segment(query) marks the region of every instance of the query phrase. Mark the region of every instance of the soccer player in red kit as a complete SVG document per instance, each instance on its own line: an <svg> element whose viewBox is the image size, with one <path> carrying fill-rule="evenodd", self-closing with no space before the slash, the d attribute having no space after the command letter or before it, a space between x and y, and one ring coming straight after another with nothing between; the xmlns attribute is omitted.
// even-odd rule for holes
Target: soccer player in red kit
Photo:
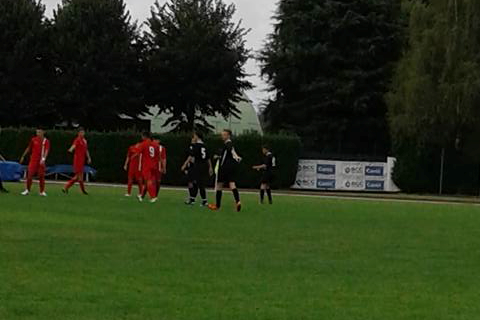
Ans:
<svg viewBox="0 0 480 320"><path fill-rule="evenodd" d="M157 139L153 141L157 144L158 144L159 154L159 164L156 179L156 190L157 198L159 193L162 179L163 175L165 175L167 171L167 153L166 148L162 145L160 140Z"/></svg>
<svg viewBox="0 0 480 320"><path fill-rule="evenodd" d="M134 181L138 184L139 192L140 196L143 192L143 184L141 170L141 160L142 156L139 155L139 151L140 143L138 143L129 147L126 158L124 166L124 170L128 172L128 178L127 193L124 195L130 198L131 194Z"/></svg>
<svg viewBox="0 0 480 320"><path fill-rule="evenodd" d="M67 194L70 188L78 181L81 190L83 194L88 195L84 183L84 173L85 161L89 164L91 163L91 158L89 153L87 140L85 138L85 131L81 126L78 130L78 134L68 152L74 153L73 167L74 177L70 180L69 180L62 191Z"/></svg>
<svg viewBox="0 0 480 320"><path fill-rule="evenodd" d="M139 201L143 201L143 198L147 190L151 199L150 202L153 203L157 202L156 191L156 178L158 169L159 161L159 145L152 141L150 132L144 132L142 135L142 142L139 147L139 153L142 157L141 162L142 177L145 184L143 194L138 196Z"/></svg>
<svg viewBox="0 0 480 320"><path fill-rule="evenodd" d="M42 196L47 196L45 189L45 180L46 162L50 149L50 144L49 140L45 137L45 133L43 129L36 129L36 136L32 138L28 146L24 152L20 160L20 163L23 163L26 156L30 153L30 159L27 173L26 190L21 194L25 196L29 195L31 188L34 176L38 176L39 180L40 194Z"/></svg>

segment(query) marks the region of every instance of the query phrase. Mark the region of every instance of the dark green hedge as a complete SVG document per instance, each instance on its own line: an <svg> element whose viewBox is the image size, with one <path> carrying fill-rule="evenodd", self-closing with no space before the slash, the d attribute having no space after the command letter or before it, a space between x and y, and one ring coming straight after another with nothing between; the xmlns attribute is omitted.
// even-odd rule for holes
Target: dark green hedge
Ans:
<svg viewBox="0 0 480 320"><path fill-rule="evenodd" d="M260 147L265 143L270 145L277 157L278 164L275 187L280 188L288 188L294 183L300 149L300 141L298 137L283 134L277 135L261 135L252 133L238 136L234 140L238 152L243 158L239 171L239 186L245 188L258 187L259 173L251 169L252 165L259 163L262 158ZM106 182L125 182L126 175L122 168L128 147L140 140L139 134L132 132L87 132L87 138L93 162L92 166L98 170L97 181ZM168 172L164 182L169 185L182 185L186 183L180 168L185 159L190 137L186 134L166 134L158 136L168 150ZM7 129L0 131L0 151L8 160L18 160L34 133L33 129ZM72 164L72 157L67 151L75 136L75 132L70 131L53 130L46 132L51 144L51 152L47 164ZM218 135L210 135L205 141L211 152L214 153L221 148L221 142Z"/></svg>
<svg viewBox="0 0 480 320"><path fill-rule="evenodd" d="M401 190L408 193L438 193L439 189L441 158L441 149L437 146L424 146L419 149L414 140L402 139L397 138L394 144L394 153L397 160L393 175L394 181ZM443 194L450 194L478 195L480 190L480 161L476 160L462 150L458 150L454 148L448 148L445 154L444 173Z"/></svg>

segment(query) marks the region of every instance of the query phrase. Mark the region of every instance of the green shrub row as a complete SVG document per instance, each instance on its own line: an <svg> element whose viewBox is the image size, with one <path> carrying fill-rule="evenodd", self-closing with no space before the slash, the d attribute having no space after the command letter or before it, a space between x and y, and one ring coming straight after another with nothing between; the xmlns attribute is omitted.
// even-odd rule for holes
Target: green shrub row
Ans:
<svg viewBox="0 0 480 320"><path fill-rule="evenodd" d="M243 159L239 169L238 180L239 187L250 188L258 187L259 173L251 169L252 165L259 163L262 159L261 150L262 144L268 144L276 155L278 164L276 175L275 188L288 188L294 183L301 145L298 137L284 134L263 136L253 133L238 136L234 138L236 149ZM126 174L123 170L123 165L128 147L140 140L139 134L132 132L88 132L86 136L93 161L92 165L98 172L95 181L121 183L126 182ZM168 170L164 183L168 185L185 185L185 178L180 168L186 157L191 135L171 133L157 136L168 151ZM0 151L8 160L17 161L20 157L34 133L33 129L25 128L19 129L8 128L0 130ZM51 150L47 165L72 164L72 155L67 152L76 134L72 131L52 130L47 132L47 136L51 143ZM205 141L211 153L215 154L221 149L222 143L218 135L209 135Z"/></svg>

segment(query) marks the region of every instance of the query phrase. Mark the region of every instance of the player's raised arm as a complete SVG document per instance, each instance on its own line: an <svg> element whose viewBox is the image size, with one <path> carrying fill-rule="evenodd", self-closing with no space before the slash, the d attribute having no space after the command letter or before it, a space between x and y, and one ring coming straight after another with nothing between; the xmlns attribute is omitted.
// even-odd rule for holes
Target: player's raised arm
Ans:
<svg viewBox="0 0 480 320"><path fill-rule="evenodd" d="M6 162L6 160L0 153L0 161Z"/></svg>

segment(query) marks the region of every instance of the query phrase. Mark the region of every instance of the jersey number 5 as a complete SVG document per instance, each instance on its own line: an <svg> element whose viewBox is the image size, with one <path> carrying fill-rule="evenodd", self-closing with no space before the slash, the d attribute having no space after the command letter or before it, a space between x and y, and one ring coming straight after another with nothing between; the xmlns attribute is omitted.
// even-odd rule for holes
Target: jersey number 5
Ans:
<svg viewBox="0 0 480 320"><path fill-rule="evenodd" d="M201 153L202 159L206 159L207 155L206 154L206 148L201 148Z"/></svg>

